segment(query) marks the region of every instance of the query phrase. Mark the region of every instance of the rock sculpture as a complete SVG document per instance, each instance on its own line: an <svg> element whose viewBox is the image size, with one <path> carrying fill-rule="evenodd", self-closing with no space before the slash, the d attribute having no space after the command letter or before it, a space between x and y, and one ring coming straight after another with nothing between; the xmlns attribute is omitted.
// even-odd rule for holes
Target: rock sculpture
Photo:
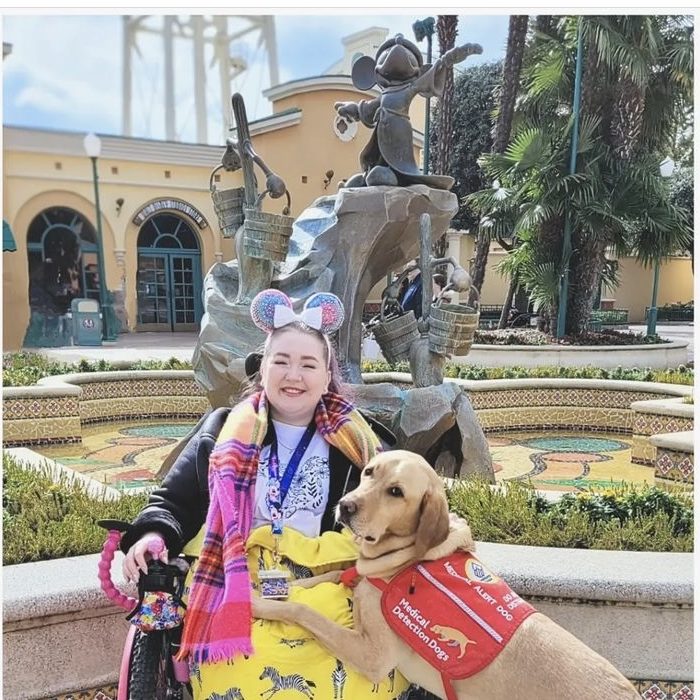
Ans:
<svg viewBox="0 0 700 700"><path fill-rule="evenodd" d="M487 444L465 394L455 385L441 385L444 357L427 346L429 324L422 324L411 349L416 367L437 362L439 366L420 369L413 377L418 388L402 392L389 385L363 387L360 374L363 306L371 290L390 271L421 255L422 270L440 261L429 261L430 246L445 232L458 208L456 195L448 191L453 179L442 176L424 176L416 171L411 142L408 152L390 138L391 130L402 131L403 126L391 126L393 119L378 124L376 147L377 158L366 174L390 171L399 175L390 184L341 188L337 194L318 198L294 221L286 215L263 214L260 210L261 196L281 197L287 191L283 181L263 163L251 147L242 99L236 94L232 100L238 128L237 141L229 140L219 168L226 170L243 169L245 188L217 193L211 180L212 195L224 235L235 236L238 260L215 264L204 279L204 315L193 361L196 382L205 390L213 407L232 404L238 397L246 376L245 356L261 347L265 336L251 321L248 301L262 288L275 287L292 299L295 313L299 311L308 297L315 292L332 292L342 300L347 318L336 339L339 358L360 407L393 430L399 439L398 446L418 451L449 475L479 474L494 480ZM414 93L438 89L446 65L476 51L468 45L431 68L419 70L422 80L400 83L406 111ZM389 54L379 56L377 75L400 64L400 53L407 51L420 64L420 56L397 37L387 47ZM358 107L358 112L380 120L393 109L391 98L374 106ZM266 175L266 190L258 196L252 164L256 163ZM453 259L452 287L461 290L465 284ZM364 179L363 185L379 182L372 176ZM383 83L386 94L394 94L388 82ZM387 303L392 299L393 290L385 295Z"/></svg>

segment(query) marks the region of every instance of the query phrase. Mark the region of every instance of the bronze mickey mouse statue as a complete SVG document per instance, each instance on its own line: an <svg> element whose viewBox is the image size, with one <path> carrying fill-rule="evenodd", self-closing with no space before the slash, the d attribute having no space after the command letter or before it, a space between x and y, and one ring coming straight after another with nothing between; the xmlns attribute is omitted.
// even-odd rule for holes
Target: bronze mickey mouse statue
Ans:
<svg viewBox="0 0 700 700"><path fill-rule="evenodd" d="M382 93L373 99L356 102L335 102L335 109L339 115L350 121L359 121L374 130L371 139L360 154L362 172L354 175L346 181L344 187L356 187L380 185L396 186L422 184L439 189L450 189L455 179L445 175L425 175L419 169L414 158L413 143L413 131L409 116L409 106L416 95L440 97L443 93L448 68L466 59L470 55L483 53L479 44L467 44L449 50L433 64L424 65L420 50L412 42L398 34L383 43L377 51L375 61L369 56L360 57L352 66L352 81L356 88L367 91L377 83Z"/></svg>

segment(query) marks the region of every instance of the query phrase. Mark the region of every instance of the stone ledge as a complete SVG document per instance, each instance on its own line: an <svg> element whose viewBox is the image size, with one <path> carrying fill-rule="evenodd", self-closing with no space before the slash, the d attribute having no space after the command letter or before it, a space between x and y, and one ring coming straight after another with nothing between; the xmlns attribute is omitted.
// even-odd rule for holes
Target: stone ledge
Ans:
<svg viewBox="0 0 700 700"><path fill-rule="evenodd" d="M132 380L162 380L173 379L194 381L194 370L184 370L119 370L99 372L89 372L60 375L54 375L43 378L37 381L37 386L59 386L117 381Z"/></svg>
<svg viewBox="0 0 700 700"><path fill-rule="evenodd" d="M507 579L519 593L528 596L582 600L693 606L693 555L689 553L629 552L529 547L481 542L477 544L477 553L488 566ZM99 554L8 566L3 567L4 604L3 619L6 623L37 617L77 612L87 608L113 608L100 590L97 575ZM113 566L117 585L123 584L121 577L121 553L117 552Z"/></svg>
<svg viewBox="0 0 700 700"><path fill-rule="evenodd" d="M693 676L693 587L692 554L646 553L528 547L479 542L476 550L487 566L508 580L517 592L534 601L535 606L611 661L630 679L689 682ZM4 598L3 661L5 696L18 700L37 700L117 681L120 655L128 627L122 612L108 601L99 588L96 569L100 554L3 567ZM117 553L112 569L120 586L121 553ZM27 658L40 659L39 667L28 669ZM133 587L126 592L135 595Z"/></svg>
<svg viewBox="0 0 700 700"><path fill-rule="evenodd" d="M467 363L489 367L501 367L517 365L525 367L534 367L543 365L566 366L583 366L592 365L600 367L613 368L620 365L658 368L672 368L688 362L687 341L673 341L669 343L642 345L601 346L576 346L554 345L533 346L511 345L493 345L473 344L468 356L456 356L450 359L459 364Z"/></svg>
<svg viewBox="0 0 700 700"><path fill-rule="evenodd" d="M649 440L655 447L664 449L675 452L694 454L694 434L691 430L674 433L664 433L650 436Z"/></svg>
<svg viewBox="0 0 700 700"><path fill-rule="evenodd" d="M573 378L531 378L480 380L472 380L457 378L445 378L444 382L453 382L471 392L513 390L524 389L591 389L636 392L656 393L677 397L692 396L693 390L692 386L654 382L647 382L624 380ZM402 372L379 372L362 374L364 382L368 384L387 382L412 385L411 374ZM680 399L672 398L661 401L677 401ZM683 404L688 407L692 409L691 405Z"/></svg>
<svg viewBox="0 0 700 700"><path fill-rule="evenodd" d="M637 413L645 413L659 415L664 415L694 419L694 404L684 403L683 398L676 398L656 399L633 402L629 407ZM682 396L692 396L692 387L687 387L688 392Z"/></svg>

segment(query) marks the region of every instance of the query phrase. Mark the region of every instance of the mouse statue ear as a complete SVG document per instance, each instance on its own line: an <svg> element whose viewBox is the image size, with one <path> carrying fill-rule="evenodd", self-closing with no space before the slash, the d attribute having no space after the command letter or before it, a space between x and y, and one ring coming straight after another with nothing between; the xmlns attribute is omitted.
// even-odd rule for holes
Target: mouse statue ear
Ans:
<svg viewBox="0 0 700 700"><path fill-rule="evenodd" d="M357 59L353 64L351 74L353 85L360 90L369 90L376 84L375 61L370 56L364 55Z"/></svg>

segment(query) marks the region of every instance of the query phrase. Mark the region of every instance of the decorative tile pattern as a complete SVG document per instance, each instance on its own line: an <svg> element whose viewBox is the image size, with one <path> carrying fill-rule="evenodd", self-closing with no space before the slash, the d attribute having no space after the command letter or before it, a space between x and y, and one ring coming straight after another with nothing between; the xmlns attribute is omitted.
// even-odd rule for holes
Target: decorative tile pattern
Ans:
<svg viewBox="0 0 700 700"><path fill-rule="evenodd" d="M634 434L633 436L631 461L635 464L641 464L649 466L655 466L656 450L654 445L650 442L648 437Z"/></svg>
<svg viewBox="0 0 700 700"><path fill-rule="evenodd" d="M635 415L633 430L635 435L652 435L662 433L689 431L693 429L693 420L689 418L657 414L637 413Z"/></svg>
<svg viewBox="0 0 700 700"><path fill-rule="evenodd" d="M578 389L552 388L537 388L535 389L516 389L467 392L471 402L475 410L494 408L501 408L527 406L568 406L572 407L581 406L607 408L622 408L629 409L630 404L635 401L664 398L667 396L645 392L632 392L616 390Z"/></svg>
<svg viewBox="0 0 700 700"><path fill-rule="evenodd" d="M643 464L654 465L656 458L656 448L649 442L648 437L655 434L688 431L693 430L693 420L689 418L657 414L635 413L634 418L633 431L634 435L632 455L632 462L636 464Z"/></svg>
<svg viewBox="0 0 700 700"><path fill-rule="evenodd" d="M72 693L51 696L43 700L116 700L117 696L117 685L108 685L90 689L70 692Z"/></svg>
<svg viewBox="0 0 700 700"><path fill-rule="evenodd" d="M655 468L655 476L659 478L687 483L693 483L694 479L694 460L693 455L686 452L657 448Z"/></svg>
<svg viewBox="0 0 700 700"><path fill-rule="evenodd" d="M3 402L3 421L30 419L36 419L48 417L58 417L73 416L78 414L79 402L77 397L72 396L64 397L40 397L8 399Z"/></svg>
<svg viewBox="0 0 700 700"><path fill-rule="evenodd" d="M694 682L672 682L660 680L633 680L632 682L635 688L645 700L694 700ZM117 685L112 685L79 691L63 695L46 697L42 700L116 700L117 694Z"/></svg>
<svg viewBox="0 0 700 700"><path fill-rule="evenodd" d="M189 397L204 396L204 393L192 379L127 379L112 381L81 384L83 391L82 401L98 399L133 397L171 396L184 396Z"/></svg>
<svg viewBox="0 0 700 700"><path fill-rule="evenodd" d="M96 399L81 402L80 411L80 418L83 423L90 423L123 418L140 417L170 416L199 417L209 408L209 403L205 396L168 395L143 395Z"/></svg>
<svg viewBox="0 0 700 700"><path fill-rule="evenodd" d="M656 680L636 680L633 684L644 700L694 700L694 684L691 682L672 682Z"/></svg>
<svg viewBox="0 0 700 700"><path fill-rule="evenodd" d="M55 442L79 442L81 438L81 426L79 417L75 415L70 417L52 418L43 418L39 420L8 420L5 416L3 420L3 443L5 447Z"/></svg>
<svg viewBox="0 0 700 700"><path fill-rule="evenodd" d="M628 409L604 408L542 407L543 408L508 408L486 409L478 411L477 416L484 432L537 429L562 429L630 433L633 413Z"/></svg>

